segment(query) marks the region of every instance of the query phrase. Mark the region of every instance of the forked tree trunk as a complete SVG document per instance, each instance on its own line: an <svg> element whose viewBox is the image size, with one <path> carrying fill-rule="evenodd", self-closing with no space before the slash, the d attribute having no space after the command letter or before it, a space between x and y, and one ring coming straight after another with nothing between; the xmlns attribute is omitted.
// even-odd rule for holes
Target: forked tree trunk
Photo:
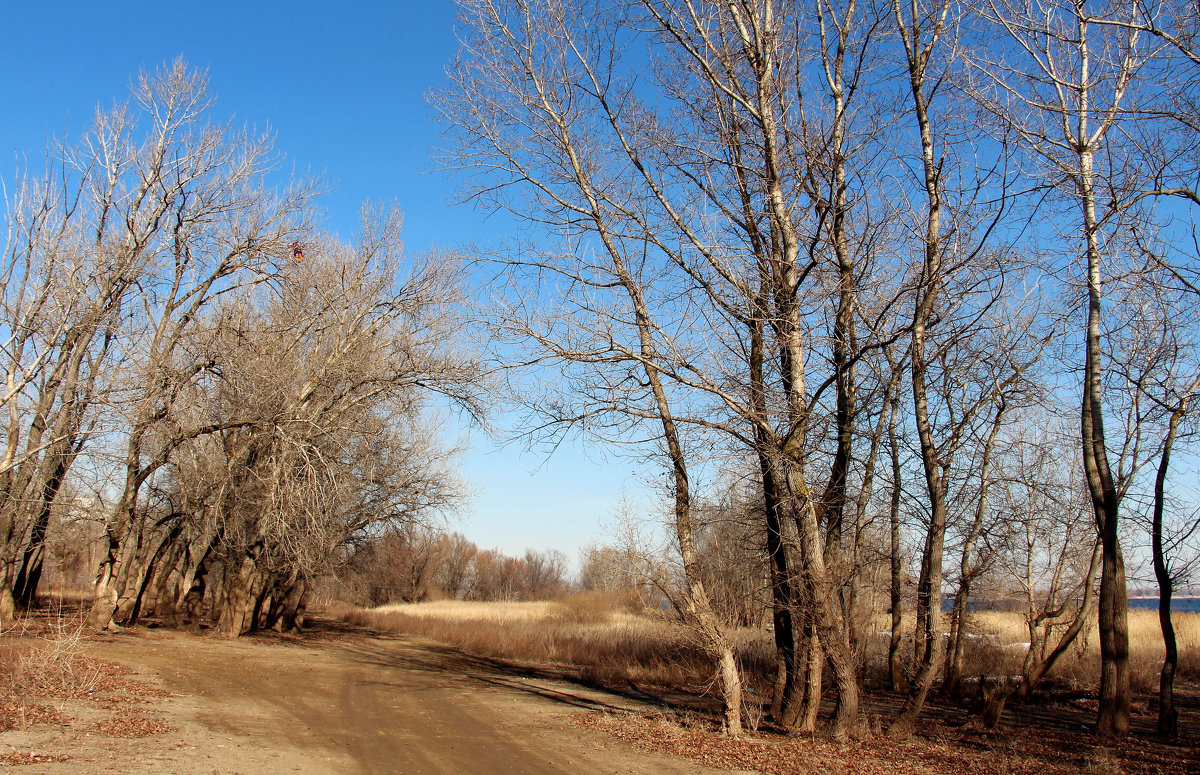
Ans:
<svg viewBox="0 0 1200 775"><path fill-rule="evenodd" d="M1101 286L1099 231L1096 213L1096 195L1092 179L1093 151L1089 146L1080 152L1079 185L1083 215L1087 262L1088 291L1085 368L1082 393L1081 428L1084 467L1102 548L1102 563L1099 603L1099 630L1101 650L1101 668L1097 733L1104 737L1123 737L1128 734L1131 718L1131 705L1128 663L1128 606L1125 567L1118 531L1120 497L1115 486L1108 460L1103 419L1103 378L1101 336ZM1081 21L1081 39L1086 40L1085 24Z"/></svg>
<svg viewBox="0 0 1200 775"><path fill-rule="evenodd" d="M750 321L750 395L752 409L760 421L755 424L755 443L763 492L765 530L772 598L772 617L776 664L776 674L769 716L778 723L790 726L788 718L797 693L797 649L794 613L796 605L789 544L784 535L785 525L790 524L788 515L783 514L784 501L772 443L764 428L768 416L764 370L764 328L768 313L768 289L763 282L755 299L755 312Z"/></svg>
<svg viewBox="0 0 1200 775"><path fill-rule="evenodd" d="M95 585L94 599L89 612L89 625L97 629L110 629L114 627L113 614L117 608L119 596L113 574L117 566L116 556L120 550L120 545L110 538L107 543L107 552L106 557L102 559L98 576Z"/></svg>
<svg viewBox="0 0 1200 775"><path fill-rule="evenodd" d="M167 561L159 563L147 596L142 605L142 613L162 617L174 618L177 612L176 603L179 597L179 568L184 548L178 545L171 552Z"/></svg>
<svg viewBox="0 0 1200 775"><path fill-rule="evenodd" d="M249 624L246 633L252 633L256 632L265 625L265 620L269 617L269 613L275 606L275 600L277 588L264 577L258 582L251 614L249 618ZM268 613L264 615L264 607Z"/></svg>
<svg viewBox="0 0 1200 775"><path fill-rule="evenodd" d="M134 558L124 564L127 572L123 593L119 596L117 607L113 616L115 621L126 626L137 624L143 612L145 594L151 583L164 556L173 549L175 542L182 530L182 524L174 526L156 545L154 551L150 553L148 558ZM168 574L171 570L168 565L165 570Z"/></svg>
<svg viewBox="0 0 1200 775"><path fill-rule="evenodd" d="M181 577L178 596L175 602L175 609L186 617L190 608L188 599L198 587L202 600L206 585L206 564L208 559L220 543L220 532L214 526L207 529L199 536L185 547L181 568Z"/></svg>
<svg viewBox="0 0 1200 775"><path fill-rule="evenodd" d="M192 575L190 582L183 590L176 606L176 624L198 632L200 628L206 590L206 573L203 561Z"/></svg>
<svg viewBox="0 0 1200 775"><path fill-rule="evenodd" d="M856 665L850 647L847 624L842 616L836 588L825 564L825 547L821 538L816 512L804 480L804 472L798 460L792 460L794 467L789 479L793 496L800 505L800 518L798 523L802 556L806 570L807 588L811 590L809 599L817 639L833 670L838 696L835 712L829 723L829 732L836 740L859 735L859 696Z"/></svg>
<svg viewBox="0 0 1200 775"><path fill-rule="evenodd" d="M25 550L13 588L14 599L19 607L28 608L34 604L41 578L45 552L45 543L53 504L63 483L65 475L77 453L77 449L68 454L58 453L58 460L41 493L38 512L30 533L29 544ZM76 445L72 442L67 442L72 449Z"/></svg>

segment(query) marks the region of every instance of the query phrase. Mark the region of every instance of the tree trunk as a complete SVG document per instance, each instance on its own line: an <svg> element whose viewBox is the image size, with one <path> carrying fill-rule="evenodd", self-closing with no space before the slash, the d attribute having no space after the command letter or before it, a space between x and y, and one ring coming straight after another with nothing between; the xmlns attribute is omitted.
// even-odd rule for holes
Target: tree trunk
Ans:
<svg viewBox="0 0 1200 775"><path fill-rule="evenodd" d="M34 603L42 572L45 550L45 542L50 519L52 506L62 485L67 471L75 456L75 454L59 454L53 470L42 489L38 510L13 588L15 602L22 608L28 608ZM74 442L68 442L69 446L74 449Z"/></svg>
<svg viewBox="0 0 1200 775"><path fill-rule="evenodd" d="M1178 650L1175 633L1171 617L1171 604L1172 590L1169 579L1166 585L1160 584L1159 607L1159 618L1165 649L1165 656L1160 675L1160 680L1156 729L1159 734L1173 738L1179 736L1178 723L1179 715L1174 698L1174 684L1178 661Z"/></svg>
<svg viewBox="0 0 1200 775"><path fill-rule="evenodd" d="M966 625L971 579L964 576L960 581L955 597L951 615L949 652L946 662L943 690L954 697L959 697L963 662L965 653Z"/></svg>
<svg viewBox="0 0 1200 775"><path fill-rule="evenodd" d="M17 609L11 587L6 580L0 579L0 624L7 625L13 622L16 616Z"/></svg>
<svg viewBox="0 0 1200 775"><path fill-rule="evenodd" d="M182 524L178 524L167 533L157 545L147 560L135 559L126 563L128 575L114 615L114 620L125 626L131 626L138 623L142 614L145 594L161 564L163 558L173 549L182 529ZM168 574L172 568L168 565L165 570Z"/></svg>
<svg viewBox="0 0 1200 775"><path fill-rule="evenodd" d="M1088 302L1085 361L1081 424L1084 465L1102 548L1102 562L1099 603L1099 623L1101 654L1101 668L1097 733L1103 737L1121 738L1128 734L1131 717L1131 703L1128 666L1128 617L1125 567L1118 534L1119 498L1108 463L1103 418L1101 348L1101 292L1099 239L1095 213L1095 195L1091 188L1092 153L1086 151L1081 154L1081 173L1088 266Z"/></svg>
<svg viewBox="0 0 1200 775"><path fill-rule="evenodd" d="M274 608L277 589L276 585L270 582L265 578L260 578L257 584L257 591L254 596L254 602L249 619L249 625L245 633L253 633L260 630L269 616L270 610ZM264 608L269 612L264 615Z"/></svg>
<svg viewBox="0 0 1200 775"><path fill-rule="evenodd" d="M1156 476L1152 517L1152 548L1154 572L1159 589L1158 615L1165 651L1164 661L1161 669L1156 728L1158 733L1171 738L1178 737L1178 713L1174 699L1174 685L1178 662L1178 648L1171 613L1174 581L1168 569L1163 540L1163 524L1165 505L1165 488L1172 450L1180 424L1187 409L1189 395L1183 398L1179 406L1173 410L1169 420L1168 433L1164 441Z"/></svg>
<svg viewBox="0 0 1200 775"><path fill-rule="evenodd" d="M809 733L816 732L823 692L824 652L816 628L811 626L807 641L804 682L804 694L795 725L799 731Z"/></svg>
<svg viewBox="0 0 1200 775"><path fill-rule="evenodd" d="M203 612L204 600L206 589L206 573L203 559L191 576L176 607L176 625L195 631L199 630Z"/></svg>
<svg viewBox="0 0 1200 775"><path fill-rule="evenodd" d="M941 232L941 163L935 150L932 120L924 87L930 52L938 39L941 30L936 24L927 43L921 40L920 20L914 16L907 27L901 15L901 4L896 4L895 11L906 52L913 111L920 137L925 196L922 285L917 289L913 318L910 355L914 418L917 429L929 503L930 519L923 550L917 598L917 628L914 634L914 648L919 654L917 676L900 713L887 730L890 738L908 737L913 728L937 673L942 652L940 620L943 552L946 523L946 477L949 471L949 460L940 459L933 432L928 405L926 339L944 284Z"/></svg>
<svg viewBox="0 0 1200 775"><path fill-rule="evenodd" d="M960 580L954 603L951 637L951 655L947 662L945 689L954 696L959 694L966 637L966 625L971 584L979 570L971 566L971 558L978 540L982 534L988 503L991 457L1007 406L1002 394L998 399L997 410L982 450L979 470L980 488L973 520L964 543L960 560Z"/></svg>
<svg viewBox="0 0 1200 775"><path fill-rule="evenodd" d="M289 587L280 607L279 617L273 626L276 630L282 632L299 632L303 626L304 604L307 588L304 578L297 578Z"/></svg>
<svg viewBox="0 0 1200 775"><path fill-rule="evenodd" d="M216 633L226 638L236 638L250 631L253 626L252 618L255 605L258 601L255 588L258 577L256 560L262 548L255 544L247 550L235 572L231 574L227 564L224 570L223 586L226 590L219 620L215 628Z"/></svg>
<svg viewBox="0 0 1200 775"><path fill-rule="evenodd" d="M825 547L821 539L816 510L805 484L803 470L798 461L793 461L793 470L788 479L795 499L801 505L799 522L800 544L807 580L806 591L810 591L810 601L817 638L833 668L838 694L837 706L829 727L831 736L838 739L855 736L859 734L857 671L848 638L848 630L839 605L836 587L829 574L825 564Z"/></svg>
<svg viewBox="0 0 1200 775"><path fill-rule="evenodd" d="M891 622L888 655L888 670L889 684L892 691L897 692L907 691L907 682L904 676L901 660L902 626L902 602L901 525L900 512L902 489L900 456L896 431L899 395L898 391L893 391L889 407L890 416L888 426L889 444L892 472L892 479L889 506L890 537L889 544L889 594ZM893 363L893 368L898 372L899 366Z"/></svg>
<svg viewBox="0 0 1200 775"><path fill-rule="evenodd" d="M795 595L789 558L789 543L784 540L783 526L789 519L783 513L784 501L771 440L765 430L768 415L764 374L764 327L768 312L766 298L768 291L764 284L755 298L755 312L750 322L750 393L752 409L760 420L755 425L755 441L762 485L766 541L771 585L773 634L776 656L776 677L770 712L771 719L784 724L785 709L791 704L797 691L796 672L796 635L793 618Z"/></svg>
<svg viewBox="0 0 1200 775"><path fill-rule="evenodd" d="M181 578L179 588L179 595L175 602L175 609L184 616L190 616L193 606L189 605L189 599L198 585L202 602L206 582L205 578L207 560L220 543L220 533L214 525L205 529L203 533L185 547L183 560L181 564Z"/></svg>
<svg viewBox="0 0 1200 775"><path fill-rule="evenodd" d="M119 541L109 534L107 538L105 555L101 560L99 572L95 587L95 597L89 612L89 625L97 629L112 629L114 625L113 615L117 608L119 596L113 575L117 567L117 557L121 549Z"/></svg>
<svg viewBox="0 0 1200 775"><path fill-rule="evenodd" d="M711 651L716 654L724 704L726 732L731 736L738 737L742 734L741 712L742 685L731 643L724 628L718 620L704 587L696 551L696 542L687 461L668 398L655 363L655 348L651 332L651 318L640 288L625 268L621 252L610 240L601 219L597 218L600 233L617 268L621 282L632 303L638 332L643 371L651 388L666 448L671 475L674 512L674 527L688 589L688 613Z"/></svg>

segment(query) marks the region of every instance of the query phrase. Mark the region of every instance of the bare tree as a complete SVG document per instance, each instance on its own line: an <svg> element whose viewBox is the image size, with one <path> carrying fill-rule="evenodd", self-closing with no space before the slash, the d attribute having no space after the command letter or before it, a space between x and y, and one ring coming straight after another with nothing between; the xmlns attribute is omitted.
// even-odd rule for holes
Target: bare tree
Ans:
<svg viewBox="0 0 1200 775"><path fill-rule="evenodd" d="M1141 220L1146 200L1164 196L1195 197L1190 188L1176 185L1194 161L1185 147L1194 143L1195 132L1178 130L1175 78L1171 63L1187 53L1171 42L1189 39L1195 17L1173 3L1088 3L1072 1L1051 3L989 2L982 10L996 34L997 44L979 58L979 69L993 85L992 96L983 101L1021 138L1042 180L1076 214L1078 254L1084 267L1085 308L1080 327L1084 340L1081 418L1083 460L1102 544L1100 619L1102 665L1098 733L1110 737L1128 733L1130 712L1125 564L1118 531L1123 485L1113 468L1105 426L1105 304L1115 283L1129 265L1128 234Z"/></svg>
<svg viewBox="0 0 1200 775"><path fill-rule="evenodd" d="M458 599L466 595L466 586L470 576L470 569L474 558L478 553L478 547L460 533L454 532L442 537L437 550L441 559L434 573L433 580L441 594L452 599Z"/></svg>
<svg viewBox="0 0 1200 775"><path fill-rule="evenodd" d="M653 419L682 495L685 456L692 449L750 449L759 461L781 670L774 712L803 726L815 723L821 668L832 664L839 698L832 729L844 736L857 724L857 675L846 605L856 565L845 528L852 481L870 491L853 455L858 423L877 412L859 412L858 363L878 342L857 332L858 291L871 275L879 234L862 188L878 177L870 169L879 135L877 116L852 98L868 92L873 72L868 56L881 9L850 4L823 3L816 18L775 3L633 3L598 14L565 3L533 8L483 2L465 4L471 30L453 89L440 99L440 109L461 134L455 162L481 175L470 186L479 201L515 212L568 238L559 256L530 249L509 260L546 273L529 281L560 289L570 313L531 318L528 297L517 297L506 320L511 334L539 344L541 359L587 366L576 406L539 395L541 430L586 422L591 431ZM631 69L621 56L636 41L649 45L649 67ZM798 67L812 53L824 64L822 72Z"/></svg>
<svg viewBox="0 0 1200 775"><path fill-rule="evenodd" d="M24 187L14 213L10 212L5 291L14 336L7 344L9 387L6 466L12 511L5 518L7 556L20 555L20 597L27 602L35 594L40 553L49 507L95 428L100 391L126 390L121 376L136 368L113 370L111 360L119 352L127 363L139 362L150 309L136 304L167 294L186 324L216 282L271 249L271 229L285 229L303 209L308 193L297 189L269 218L263 189L254 190L255 176L261 176L268 153L265 139L239 137L222 127L201 126L208 102L202 78L178 61L156 75L142 74L135 84L132 103L98 114L92 131L77 144L65 147L47 182ZM224 230L228 253L206 281L198 247ZM170 392L171 377L160 369L158 373L142 372L156 397ZM14 472L21 437L19 416L27 410L31 425L25 435L24 473ZM166 358L162 337L170 336L161 326L148 350ZM179 283L200 276L197 294L179 287ZM154 399L144 398L141 412L154 415ZM104 431L113 432L116 418L110 412ZM125 530L114 516L114 537ZM14 578L6 573L4 600ZM148 125L139 135L138 118ZM131 440L145 432L134 429Z"/></svg>
<svg viewBox="0 0 1200 775"><path fill-rule="evenodd" d="M105 627L111 622L123 589L140 586L145 570L132 556L141 539L142 520L136 506L143 487L180 443L218 429L207 423L187 427L172 414L175 397L208 368L206 361L183 361L181 345L204 311L220 298L263 280L279 260L288 254L287 245L303 234L313 187L300 185L277 193L263 181L272 161L269 138L244 135L206 121L211 102L204 76L178 60L154 73L142 73L135 82L131 100L148 125L143 139L132 138L134 113L125 107L98 121L95 133L75 164L92 171L97 181L95 209L97 242L138 257L146 269L139 279L136 311L131 321L126 420L123 485L108 524L108 552L99 569L96 600L90 617L94 626Z"/></svg>
<svg viewBox="0 0 1200 775"><path fill-rule="evenodd" d="M1024 261L999 238L997 229L1013 208L1011 150L1003 137L988 138L962 98L961 26L957 17L966 10L948 2L897 2L891 6L907 72L908 118L916 130L916 179L911 186L910 233L914 252L921 257L914 270L909 355L913 421L925 485L926 519L916 602L916 675L902 710L887 731L890 738L909 735L942 664L941 603L946 535L951 513L955 469L989 408L1005 403L1001 397L1024 389L1026 371L1037 361L1041 350L1036 331L1007 325L1009 316L1032 321L1037 318L1037 300L1010 292L1008 283L1021 287ZM978 149L988 144L997 159L991 166L977 164ZM999 354L977 337L985 329L1001 342ZM984 484L990 448L978 458ZM979 504L986 509L986 483Z"/></svg>
<svg viewBox="0 0 1200 775"><path fill-rule="evenodd" d="M258 626L259 609L329 570L337 549L348 540L393 526L409 526L451 509L461 493L449 464L455 451L439 447L425 411L434 391L450 397L469 411L478 411L474 390L478 375L466 349L455 348L448 305L456 293L453 265L437 256L404 262L400 250L398 213L392 210L368 215L353 247L330 241L309 245L303 262L290 267L260 314L245 310L227 330L218 377L212 383L218 415L243 419L222 437L225 458L217 551L223 570L222 633L235 636Z"/></svg>
<svg viewBox="0 0 1200 775"><path fill-rule="evenodd" d="M1200 524L1169 490L1171 460L1179 443L1193 442L1196 431L1194 399L1200 387L1200 363L1197 359L1196 303L1200 298L1192 289L1177 281L1181 278L1157 253L1137 284L1140 303L1125 329L1135 332L1114 337L1127 345L1114 361L1138 393L1145 396L1147 411L1137 417L1137 434L1147 436L1147 445L1157 446L1153 491L1148 496L1148 527L1153 573L1159 589L1158 612L1165 654L1160 674L1157 732L1170 737L1178 736L1178 712L1174 699L1174 686L1179 656L1172 615L1172 598L1178 574L1186 567L1186 558L1173 555ZM1183 519L1172 519L1170 513L1183 511Z"/></svg>

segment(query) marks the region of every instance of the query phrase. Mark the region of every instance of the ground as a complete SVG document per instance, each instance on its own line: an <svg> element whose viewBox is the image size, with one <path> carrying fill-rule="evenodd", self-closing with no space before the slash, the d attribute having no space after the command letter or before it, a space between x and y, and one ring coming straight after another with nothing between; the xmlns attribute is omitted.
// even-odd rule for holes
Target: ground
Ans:
<svg viewBox="0 0 1200 775"><path fill-rule="evenodd" d="M370 631L325 620L301 637L262 635L233 641L163 629L137 629L83 638L72 644L72 652L99 671L81 677L69 691L34 692L30 682L11 681L25 688L0 705L0 766L22 764L21 773L170 773L205 775L288 773L530 773L713 775L718 772L769 773L773 775L911 773L949 775L1084 773L1091 775L1200 773L1193 714L1196 698L1188 694L1187 735L1180 741L1161 741L1143 731L1111 747L1083 729L1086 707L1023 708L1001 732L972 729L953 708L933 706L913 740L897 745L878 734L897 699L873 696L864 713L868 729L860 742L841 743L765 729L736 742L720 734L702 698L685 699L627 687L605 691L561 678L570 671L482 659L425 639ZM1143 708L1137 726L1146 726L1151 715ZM36 665L20 667L36 677Z"/></svg>
<svg viewBox="0 0 1200 775"><path fill-rule="evenodd" d="M254 638L231 641L170 631L141 629L85 640L81 646L88 656L130 667L133 675L109 677L88 696L48 701L50 723L29 723L0 733L0 749L13 764L30 758L67 758L63 761L45 761L22 767L20 773L177 773L184 775L283 773L581 773L674 773L715 773L679 757L644 752L600 729L588 729L579 720L592 712L637 705L628 699L548 679L505 674L488 665L432 644L398 636L330 631L301 638Z"/></svg>

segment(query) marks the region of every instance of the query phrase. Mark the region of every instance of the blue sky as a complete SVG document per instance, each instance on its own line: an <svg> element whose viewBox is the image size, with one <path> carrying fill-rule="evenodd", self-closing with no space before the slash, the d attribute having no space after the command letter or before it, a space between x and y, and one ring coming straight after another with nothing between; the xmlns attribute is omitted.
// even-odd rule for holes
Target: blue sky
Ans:
<svg viewBox="0 0 1200 775"><path fill-rule="evenodd" d="M213 117L272 131L287 170L320 176L333 190L323 201L330 229L351 235L363 201L397 201L405 214L405 241L410 252L503 240L507 226L502 219L488 220L469 206L452 206L455 182L437 170L431 156L441 131L424 99L439 83L455 49L453 2L174 2L46 2L8 3L0 14L6 33L0 60L0 178L10 184L25 159L38 171L49 136L74 138L87 128L97 106L107 107L126 96L131 78L142 68L151 69L180 55L192 66L206 70L217 101ZM547 453L521 453L519 446L499 449L475 433L462 472L477 493L463 521L454 526L480 545L517 553L527 548L562 550L575 560L579 546L604 536L598 525L614 511L623 483L638 465L605 458L601 451L567 444L547 460Z"/></svg>

